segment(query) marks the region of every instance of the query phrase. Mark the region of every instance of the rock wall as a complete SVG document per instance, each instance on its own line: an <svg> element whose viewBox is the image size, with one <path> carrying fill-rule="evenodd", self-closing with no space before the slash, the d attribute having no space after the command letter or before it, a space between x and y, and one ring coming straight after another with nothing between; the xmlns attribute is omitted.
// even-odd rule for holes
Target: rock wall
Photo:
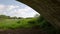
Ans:
<svg viewBox="0 0 60 34"><path fill-rule="evenodd" d="M57 28L60 28L60 0L16 0L19 1L31 7L41 14L44 18L54 26Z"/></svg>

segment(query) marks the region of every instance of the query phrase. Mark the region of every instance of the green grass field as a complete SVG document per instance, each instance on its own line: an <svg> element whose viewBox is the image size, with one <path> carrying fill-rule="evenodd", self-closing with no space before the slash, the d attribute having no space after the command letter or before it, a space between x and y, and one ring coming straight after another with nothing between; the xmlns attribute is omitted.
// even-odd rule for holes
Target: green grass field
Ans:
<svg viewBox="0 0 60 34"><path fill-rule="evenodd" d="M20 19L12 18L13 19L7 18L0 18L0 29L4 30L15 29L40 29L44 31L46 31L50 33L55 33L56 31L55 27L54 27L41 16L42 17L36 18L24 18Z"/></svg>
<svg viewBox="0 0 60 34"><path fill-rule="evenodd" d="M34 25L29 24L28 22L32 20L33 19L1 19L0 22L0 29L11 29L22 28L30 28ZM35 20L34 18L33 20Z"/></svg>

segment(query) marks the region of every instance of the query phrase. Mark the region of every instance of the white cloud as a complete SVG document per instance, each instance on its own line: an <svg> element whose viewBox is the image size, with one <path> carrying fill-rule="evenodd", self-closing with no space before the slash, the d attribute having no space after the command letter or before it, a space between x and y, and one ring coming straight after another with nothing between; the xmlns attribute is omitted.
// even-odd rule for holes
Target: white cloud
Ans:
<svg viewBox="0 0 60 34"><path fill-rule="evenodd" d="M4 5L0 5L0 10L4 10L5 8L5 6Z"/></svg>
<svg viewBox="0 0 60 34"><path fill-rule="evenodd" d="M7 9L10 10L12 10L19 7L20 6L9 5Z"/></svg>
<svg viewBox="0 0 60 34"><path fill-rule="evenodd" d="M4 14L9 16L13 16L22 17L32 17L36 14L35 10L34 10L31 8L27 6L24 8L20 8L19 6L15 5L0 5L0 14ZM33 11L34 11L34 12L33 13Z"/></svg>
<svg viewBox="0 0 60 34"><path fill-rule="evenodd" d="M1 5L0 3L0 10L5 10L3 9L11 10L19 7L20 6L10 5Z"/></svg>
<svg viewBox="0 0 60 34"><path fill-rule="evenodd" d="M0 3L0 14L5 14L10 12L14 10L20 6L8 5L1 5Z"/></svg>
<svg viewBox="0 0 60 34"><path fill-rule="evenodd" d="M12 10L8 15L12 16L10 15L14 16L21 17L27 17L29 14L31 12L28 11L32 9L30 9L27 7L22 9ZM30 15L30 16L31 16L32 15ZM29 12L28 13L27 13L28 12Z"/></svg>

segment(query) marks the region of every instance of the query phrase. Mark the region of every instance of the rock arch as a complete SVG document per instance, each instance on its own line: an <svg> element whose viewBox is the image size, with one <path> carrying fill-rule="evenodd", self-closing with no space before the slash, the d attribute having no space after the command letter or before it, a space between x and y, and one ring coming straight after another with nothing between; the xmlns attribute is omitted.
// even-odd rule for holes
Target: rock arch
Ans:
<svg viewBox="0 0 60 34"><path fill-rule="evenodd" d="M49 22L54 26L57 28L60 28L60 0L16 0L26 4L34 9L38 12Z"/></svg>

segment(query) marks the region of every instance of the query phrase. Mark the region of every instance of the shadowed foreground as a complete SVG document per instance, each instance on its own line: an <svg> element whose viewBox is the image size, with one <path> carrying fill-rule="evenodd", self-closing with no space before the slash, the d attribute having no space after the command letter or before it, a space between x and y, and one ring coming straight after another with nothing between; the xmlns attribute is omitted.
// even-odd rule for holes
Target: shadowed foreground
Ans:
<svg viewBox="0 0 60 34"><path fill-rule="evenodd" d="M0 30L0 34L48 34L44 31L42 31L38 29L17 29L15 30Z"/></svg>

